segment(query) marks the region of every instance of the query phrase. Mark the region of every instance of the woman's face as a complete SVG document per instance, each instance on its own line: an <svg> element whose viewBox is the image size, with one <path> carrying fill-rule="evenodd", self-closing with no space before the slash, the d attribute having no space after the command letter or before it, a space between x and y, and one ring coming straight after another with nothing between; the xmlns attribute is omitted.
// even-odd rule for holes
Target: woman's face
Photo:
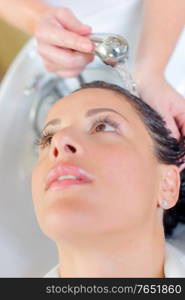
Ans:
<svg viewBox="0 0 185 300"><path fill-rule="evenodd" d="M41 228L46 235L55 240L83 235L101 235L105 233L127 233L155 225L157 213L157 206L160 195L160 184L161 180L160 166L155 157L153 143L144 125L131 105L121 96L112 91L98 88L88 88L71 94L55 103L49 112L46 123L58 118L58 123L48 125L44 132L53 132L53 137L48 139L39 152L39 158L34 168L32 176L32 191L35 210ZM47 174L59 164L67 164L84 169L92 176L93 180L87 184L73 185L58 189L46 188Z"/></svg>

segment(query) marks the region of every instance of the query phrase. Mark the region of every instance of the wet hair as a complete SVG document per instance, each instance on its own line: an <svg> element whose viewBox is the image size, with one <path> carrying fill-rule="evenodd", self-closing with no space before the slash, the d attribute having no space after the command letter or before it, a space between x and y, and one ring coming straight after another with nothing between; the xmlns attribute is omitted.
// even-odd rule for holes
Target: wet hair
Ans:
<svg viewBox="0 0 185 300"><path fill-rule="evenodd" d="M184 162L185 154L185 137L181 137L179 141L175 138L171 136L171 132L166 126L165 122L158 112L151 107L140 98L132 94L127 90L117 85L108 83L103 81L95 81L88 83L84 84L78 89L74 91L90 88L99 88L103 89L110 90L118 94L123 96L133 107L138 114L140 118L143 122L146 128L154 143L154 152L159 162L163 163L163 164L180 166ZM181 183L178 201L175 206L167 210L164 210L163 218L164 232L166 237L172 236L174 229L179 222L185 223L185 169L180 172Z"/></svg>

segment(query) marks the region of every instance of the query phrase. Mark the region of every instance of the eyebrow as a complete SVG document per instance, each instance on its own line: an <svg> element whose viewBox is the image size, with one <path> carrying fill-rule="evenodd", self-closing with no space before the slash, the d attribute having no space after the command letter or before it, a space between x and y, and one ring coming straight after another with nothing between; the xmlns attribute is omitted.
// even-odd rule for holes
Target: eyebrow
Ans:
<svg viewBox="0 0 185 300"><path fill-rule="evenodd" d="M107 111L110 111L115 113L121 116L128 122L129 122L127 118L122 114L115 110L110 108L93 108L95 109L91 109L86 112L85 117L89 117L95 114ZM45 126L43 130L50 125L53 125L51 126L57 125L61 123L61 120L57 118L58 119L54 119L48 122Z"/></svg>

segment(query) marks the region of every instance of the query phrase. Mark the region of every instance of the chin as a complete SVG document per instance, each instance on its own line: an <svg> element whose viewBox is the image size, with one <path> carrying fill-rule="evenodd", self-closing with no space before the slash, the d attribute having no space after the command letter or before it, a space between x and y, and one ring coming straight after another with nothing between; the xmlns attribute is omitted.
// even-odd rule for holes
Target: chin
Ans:
<svg viewBox="0 0 185 300"><path fill-rule="evenodd" d="M41 216L37 218L40 228L45 235L51 239L56 241L57 240L73 240L78 239L81 237L80 236L84 238L89 236L91 234L96 234L93 223L95 223L90 217L81 212L81 213L74 211L70 211L65 209L56 210L52 209L52 210L46 212Z"/></svg>

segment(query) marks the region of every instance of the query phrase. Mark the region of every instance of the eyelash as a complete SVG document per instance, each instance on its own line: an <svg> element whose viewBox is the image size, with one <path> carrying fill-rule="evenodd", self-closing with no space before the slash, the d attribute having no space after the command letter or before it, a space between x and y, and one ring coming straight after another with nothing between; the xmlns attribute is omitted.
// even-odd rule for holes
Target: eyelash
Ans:
<svg viewBox="0 0 185 300"><path fill-rule="evenodd" d="M53 131L43 131L42 133L41 131L40 137L35 139L35 140L34 144L41 147L41 148L45 148L46 146L50 144L51 140L55 132Z"/></svg>
<svg viewBox="0 0 185 300"><path fill-rule="evenodd" d="M56 133L53 131L43 131L40 136L40 137L35 140L35 144L39 146L41 146L41 148L45 148L46 146L50 144L51 141L53 136ZM110 118L109 116L104 116L106 117L100 117L96 119L93 123L92 127L94 128L96 125L96 127L102 123L107 124L113 127L117 130L119 129L119 123L118 123Z"/></svg>

